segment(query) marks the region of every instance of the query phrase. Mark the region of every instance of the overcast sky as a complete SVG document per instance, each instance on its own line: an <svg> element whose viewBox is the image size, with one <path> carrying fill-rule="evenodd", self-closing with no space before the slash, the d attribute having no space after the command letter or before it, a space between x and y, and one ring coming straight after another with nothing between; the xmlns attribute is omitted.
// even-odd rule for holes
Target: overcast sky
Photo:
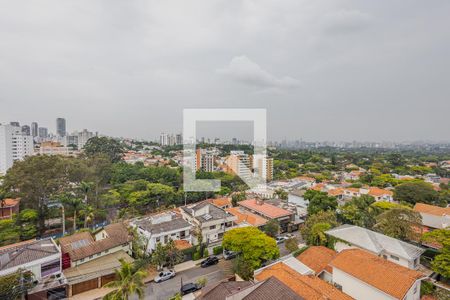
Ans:
<svg viewBox="0 0 450 300"><path fill-rule="evenodd" d="M342 140L436 140L450 141L450 1L377 0L361 1L274 0L224 1L152 1L38 0L34 1L0 0L0 122L19 121L26 123L36 121L54 131L56 117L66 117L69 131L84 128L110 135L153 139L161 132L181 132L183 108L267 108L269 139Z"/></svg>

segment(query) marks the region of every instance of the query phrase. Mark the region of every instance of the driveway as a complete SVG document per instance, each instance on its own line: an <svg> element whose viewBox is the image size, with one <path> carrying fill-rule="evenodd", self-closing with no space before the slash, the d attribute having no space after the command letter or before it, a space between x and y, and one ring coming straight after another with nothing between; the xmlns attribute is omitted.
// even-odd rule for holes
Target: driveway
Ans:
<svg viewBox="0 0 450 300"><path fill-rule="evenodd" d="M220 260L218 264L206 268L196 267L179 273L173 278L161 283L156 283L152 282L146 285L145 294L145 299L166 300L179 292L181 285L181 280L184 284L192 282L195 283L199 278L206 277L207 279L207 286L214 284L232 275L231 271L231 262L229 261Z"/></svg>

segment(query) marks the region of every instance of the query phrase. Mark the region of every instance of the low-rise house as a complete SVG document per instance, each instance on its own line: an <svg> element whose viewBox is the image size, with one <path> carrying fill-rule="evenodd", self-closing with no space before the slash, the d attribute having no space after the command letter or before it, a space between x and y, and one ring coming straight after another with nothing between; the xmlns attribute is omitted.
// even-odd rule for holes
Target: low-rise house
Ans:
<svg viewBox="0 0 450 300"><path fill-rule="evenodd" d="M18 214L19 212L20 198L13 199L9 198L5 198L7 199L0 200L0 220L5 219L12 219L13 215L14 214Z"/></svg>
<svg viewBox="0 0 450 300"><path fill-rule="evenodd" d="M66 296L66 280L62 274L61 259L61 250L51 238L25 241L0 248L0 277L14 273L21 270L27 271L33 273L34 277L38 284L28 291L28 299L64 299Z"/></svg>
<svg viewBox="0 0 450 300"><path fill-rule="evenodd" d="M224 197L222 198L208 199L209 202L214 205L222 209L226 209L232 207L232 203L231 198L227 197Z"/></svg>
<svg viewBox="0 0 450 300"><path fill-rule="evenodd" d="M422 203L416 203L413 210L421 214L422 220L422 226L424 231L430 231L436 229L444 229L450 226L450 207L440 207Z"/></svg>
<svg viewBox="0 0 450 300"><path fill-rule="evenodd" d="M211 288L203 291L198 299L207 300L259 300L263 299L280 300L301 300L305 299L298 295L286 285L275 277L273 276L261 282L237 281L220 282Z"/></svg>
<svg viewBox="0 0 450 300"><path fill-rule="evenodd" d="M339 240L335 243L335 249L339 252L345 249L354 248L359 248L364 249L399 265L412 269L416 269L419 267L420 257L425 250L419 247L379 233L357 226L345 224L327 231L325 233Z"/></svg>
<svg viewBox="0 0 450 300"><path fill-rule="evenodd" d="M393 192L389 190L383 189L376 187L370 187L367 189L361 189L361 193L363 194L367 194L373 197L374 197L375 201L381 201L392 202L394 201L393 196Z"/></svg>
<svg viewBox="0 0 450 300"><path fill-rule="evenodd" d="M68 295L71 296L93 289L101 287L110 281L114 280L115 269L120 267L119 259L123 259L128 262L132 261L131 254L131 243L132 239L126 226L122 223L114 223L106 226L93 233L87 232L80 232L69 236L63 237L59 240L62 252L62 266L69 285Z"/></svg>
<svg viewBox="0 0 450 300"><path fill-rule="evenodd" d="M150 253L155 250L158 243L165 245L171 240L176 241L183 240L191 244L192 242L191 229L192 231L192 225L185 220L178 214L172 211L137 219L130 222L130 226L136 228L138 233L147 241L146 251Z"/></svg>
<svg viewBox="0 0 450 300"><path fill-rule="evenodd" d="M185 220L195 227L195 230L202 233L202 241L208 243L215 243L221 241L225 232L233 227L234 222L237 220L237 217L218 207L206 200L201 202L181 207L180 211L184 220ZM194 244L199 243L195 237L193 239Z"/></svg>
<svg viewBox="0 0 450 300"><path fill-rule="evenodd" d="M425 278L422 273L406 268L383 259L367 251L359 249L348 249L342 251L331 261L333 284L345 293L356 299L373 300L393 299L416 300L420 300L420 293L421 279Z"/></svg>
<svg viewBox="0 0 450 300"><path fill-rule="evenodd" d="M269 220L278 220L281 232L285 232L293 229L291 228L294 224L295 220L295 213L291 211L275 206L264 201L259 199L250 199L238 202L239 206L253 213L261 216Z"/></svg>
<svg viewBox="0 0 450 300"><path fill-rule="evenodd" d="M300 297L304 299L313 299L318 300L322 299L345 300L354 299L337 288L330 284L313 275L302 275L284 263L279 262L268 267L255 271L254 277L257 282L265 280L273 276L291 289Z"/></svg>
<svg viewBox="0 0 450 300"><path fill-rule="evenodd" d="M121 223L115 223L105 226L92 234L89 232L81 232L68 236L60 238L59 241L63 255L63 268L74 267L105 255L122 250L131 255L131 237L126 226Z"/></svg>
<svg viewBox="0 0 450 300"><path fill-rule="evenodd" d="M261 228L266 224L268 220L258 215L252 213L245 209L241 207L234 207L230 208L227 208L226 211L231 214L237 217L236 218L235 224L239 225L240 226L251 226Z"/></svg>
<svg viewBox="0 0 450 300"><path fill-rule="evenodd" d="M333 250L323 246L311 246L295 258L299 261L314 272L313 274L324 280L328 282L332 282L332 269L329 263L337 256L337 252Z"/></svg>

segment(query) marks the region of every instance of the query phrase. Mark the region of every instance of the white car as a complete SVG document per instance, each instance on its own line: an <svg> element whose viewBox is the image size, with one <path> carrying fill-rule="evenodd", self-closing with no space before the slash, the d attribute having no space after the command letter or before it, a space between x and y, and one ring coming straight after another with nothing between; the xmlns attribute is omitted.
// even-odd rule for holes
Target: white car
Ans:
<svg viewBox="0 0 450 300"><path fill-rule="evenodd" d="M157 283L165 281L170 279L174 277L175 277L176 274L174 270L166 270L168 271L163 271L158 274L154 279L154 282Z"/></svg>

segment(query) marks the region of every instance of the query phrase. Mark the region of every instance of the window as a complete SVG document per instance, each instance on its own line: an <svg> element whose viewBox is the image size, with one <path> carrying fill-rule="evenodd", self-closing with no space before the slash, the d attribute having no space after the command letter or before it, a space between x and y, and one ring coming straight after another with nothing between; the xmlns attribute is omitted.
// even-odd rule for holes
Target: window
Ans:
<svg viewBox="0 0 450 300"><path fill-rule="evenodd" d="M45 264L41 265L41 275L42 277L58 272L60 269L60 261L58 260Z"/></svg>
<svg viewBox="0 0 450 300"><path fill-rule="evenodd" d="M185 238L186 234L185 235L185 231L181 231L180 233L180 237L181 239Z"/></svg>
<svg viewBox="0 0 450 300"><path fill-rule="evenodd" d="M105 253L108 253L109 251L109 249L107 249L106 248Z"/></svg>
<svg viewBox="0 0 450 300"><path fill-rule="evenodd" d="M157 242L160 242L160 237L158 237L154 240Z"/></svg>
<svg viewBox="0 0 450 300"><path fill-rule="evenodd" d="M89 259L92 259L93 257L93 255L91 255L90 254Z"/></svg>
<svg viewBox="0 0 450 300"><path fill-rule="evenodd" d="M383 255L383 258L386 259L387 259L387 255Z"/></svg>
<svg viewBox="0 0 450 300"><path fill-rule="evenodd" d="M334 283L334 286L341 291L342 291L342 285L338 284L339 283Z"/></svg>
<svg viewBox="0 0 450 300"><path fill-rule="evenodd" d="M216 228L216 225L212 225L211 227L210 225L210 230L212 230Z"/></svg>
<svg viewBox="0 0 450 300"><path fill-rule="evenodd" d="M389 256L394 260L399 261L399 257L392 255Z"/></svg>

